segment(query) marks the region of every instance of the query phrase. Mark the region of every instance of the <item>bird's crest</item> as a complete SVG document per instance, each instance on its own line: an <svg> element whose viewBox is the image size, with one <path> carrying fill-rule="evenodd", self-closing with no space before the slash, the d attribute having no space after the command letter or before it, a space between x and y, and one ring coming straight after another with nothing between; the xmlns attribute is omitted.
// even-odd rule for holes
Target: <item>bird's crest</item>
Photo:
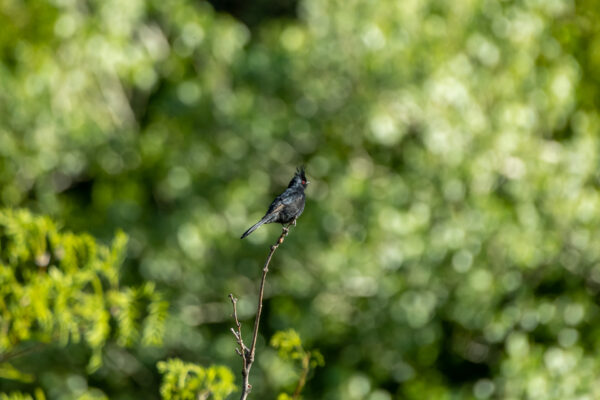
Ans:
<svg viewBox="0 0 600 400"><path fill-rule="evenodd" d="M306 185L308 181L307 180L305 173L305 168L303 164L302 166L300 166L296 169L296 173L295 175L301 179L301 183L304 185Z"/></svg>
<svg viewBox="0 0 600 400"><path fill-rule="evenodd" d="M301 177L302 178L306 178L305 173L305 169L304 165L297 167L296 171L296 175Z"/></svg>
<svg viewBox="0 0 600 400"><path fill-rule="evenodd" d="M306 187L310 181L308 181L305 174L305 170L304 166L301 166L297 168L293 178L292 179L289 184L288 187L294 187L292 186L297 185L301 184L304 187Z"/></svg>

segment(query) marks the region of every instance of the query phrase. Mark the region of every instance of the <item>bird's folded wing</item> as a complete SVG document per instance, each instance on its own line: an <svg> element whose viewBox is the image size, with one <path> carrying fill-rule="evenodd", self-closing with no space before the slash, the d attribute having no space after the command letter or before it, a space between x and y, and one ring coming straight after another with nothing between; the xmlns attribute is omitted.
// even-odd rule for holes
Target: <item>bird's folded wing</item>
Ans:
<svg viewBox="0 0 600 400"><path fill-rule="evenodd" d="M284 205L287 205L295 203L301 199L301 196L300 196L296 194L292 194L294 195L290 195L283 198L281 200Z"/></svg>
<svg viewBox="0 0 600 400"><path fill-rule="evenodd" d="M268 211L267 214L268 215L275 213L279 211L284 207L284 203L281 203L275 206L273 204Z"/></svg>

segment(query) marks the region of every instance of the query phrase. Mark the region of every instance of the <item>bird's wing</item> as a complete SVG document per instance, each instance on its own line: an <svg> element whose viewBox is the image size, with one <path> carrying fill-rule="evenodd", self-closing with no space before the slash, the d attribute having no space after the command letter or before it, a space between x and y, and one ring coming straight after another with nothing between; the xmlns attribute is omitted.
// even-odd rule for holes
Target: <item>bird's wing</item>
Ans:
<svg viewBox="0 0 600 400"><path fill-rule="evenodd" d="M283 208L285 204L282 202L277 201L280 199L276 199L271 205L268 210L266 214L267 215L269 215L275 213L279 211Z"/></svg>
<svg viewBox="0 0 600 400"><path fill-rule="evenodd" d="M295 200L295 196L289 196L282 199L281 198L281 203L286 206L294 203Z"/></svg>
<svg viewBox="0 0 600 400"><path fill-rule="evenodd" d="M290 191L292 192L284 193L281 197L281 202L286 205L292 204L298 201L302 198L302 194L295 191Z"/></svg>
<svg viewBox="0 0 600 400"><path fill-rule="evenodd" d="M269 207L266 215L272 214L281 210L284 206L292 204L296 202L301 199L302 195L291 189L287 189L283 193L276 197Z"/></svg>

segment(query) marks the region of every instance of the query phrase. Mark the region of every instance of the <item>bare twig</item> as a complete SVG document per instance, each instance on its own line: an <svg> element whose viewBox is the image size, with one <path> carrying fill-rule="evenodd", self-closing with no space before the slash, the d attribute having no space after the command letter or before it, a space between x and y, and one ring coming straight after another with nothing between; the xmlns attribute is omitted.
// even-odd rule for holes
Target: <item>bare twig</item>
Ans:
<svg viewBox="0 0 600 400"><path fill-rule="evenodd" d="M244 345L241 330L241 324L239 321L237 313L237 303L238 299L231 294L228 294L233 306L233 316L236 324L237 330L231 327L231 331L235 338L239 346L239 349L235 349L237 353L244 358L244 354L248 353L248 348Z"/></svg>
<svg viewBox="0 0 600 400"><path fill-rule="evenodd" d="M237 314L237 300L231 293L229 296L233 306L233 315L237 329L231 328L233 334L239 347L236 351L242 358L242 376L243 380L242 389L240 400L246 400L252 388L249 382L249 376L250 370L254 361L256 345L263 304L264 288L270 262L275 251L283 242L289 231L289 225L295 225L295 220L290 224L283 227L282 232L276 243L270 247L270 251L264 265L259 290L259 295L251 345L249 349L244 345L242 337L241 326Z"/></svg>

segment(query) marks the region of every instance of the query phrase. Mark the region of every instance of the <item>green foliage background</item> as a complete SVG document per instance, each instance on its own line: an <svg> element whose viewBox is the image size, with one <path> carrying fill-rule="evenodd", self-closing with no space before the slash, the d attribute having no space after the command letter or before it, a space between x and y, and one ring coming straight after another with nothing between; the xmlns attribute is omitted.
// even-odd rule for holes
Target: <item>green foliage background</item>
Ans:
<svg viewBox="0 0 600 400"><path fill-rule="evenodd" d="M311 181L305 213L273 260L256 366L252 371L253 398L270 398L293 387L298 373L265 344L276 330L296 329L310 348L318 346L327 362L306 385L304 398L347 399L500 398L563 399L600 397L598 344L600 272L598 166L600 35L595 1L544 0L378 1L301 0L296 17L253 19L252 29L201 1L83 0L22 1L5 0L0 3L0 206L24 207L53 217L75 232L88 232L108 242L119 228L130 236L122 282L133 287L153 281L172 305L162 348L126 348L115 342L103 350L110 360L95 372L87 371L86 349L73 345L68 359L56 348L26 356L41 369L57 363L68 372L39 383L57 399L73 399L73 388L88 388L115 399L158 399L160 379L155 364L172 356L203 365L226 364L238 373L240 361L233 350L228 292L240 297L239 311L248 335L256 298L256 284L267 247L279 234L276 226L263 227L243 242L237 239L288 181L296 166L305 162ZM0 379L0 390L16 384Z"/></svg>

